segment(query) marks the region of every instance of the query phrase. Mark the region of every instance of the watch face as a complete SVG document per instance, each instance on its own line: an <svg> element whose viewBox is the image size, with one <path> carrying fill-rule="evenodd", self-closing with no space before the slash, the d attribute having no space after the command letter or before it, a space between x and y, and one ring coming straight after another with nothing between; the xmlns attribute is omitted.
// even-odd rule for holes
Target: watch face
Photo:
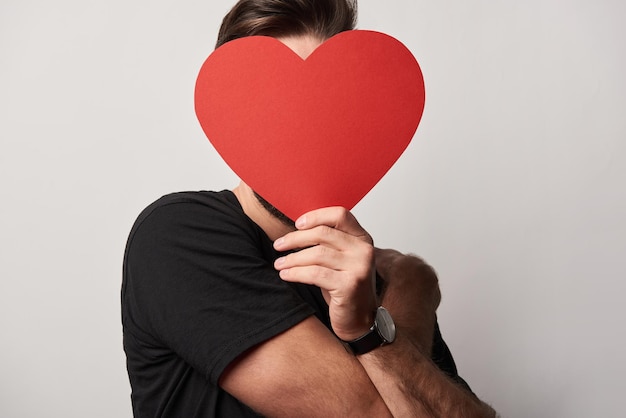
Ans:
<svg viewBox="0 0 626 418"><path fill-rule="evenodd" d="M396 334L395 324L388 311L383 307L379 307L376 314L376 323L379 333L384 339L386 343L390 343L394 341Z"/></svg>

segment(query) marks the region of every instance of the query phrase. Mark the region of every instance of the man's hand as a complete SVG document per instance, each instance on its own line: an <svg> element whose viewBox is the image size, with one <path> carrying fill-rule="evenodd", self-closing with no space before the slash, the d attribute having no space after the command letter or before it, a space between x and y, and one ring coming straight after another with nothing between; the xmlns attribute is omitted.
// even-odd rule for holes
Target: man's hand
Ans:
<svg viewBox="0 0 626 418"><path fill-rule="evenodd" d="M375 288L374 250L371 237L360 225L349 211L340 207L330 207L312 211L300 217L296 222L297 231L292 232L276 240L274 246L277 251L299 250L276 260L275 267L283 280L311 284L320 288L329 306L329 314L333 330L338 337L344 340L356 339L366 333L374 322L374 313L377 306Z"/></svg>

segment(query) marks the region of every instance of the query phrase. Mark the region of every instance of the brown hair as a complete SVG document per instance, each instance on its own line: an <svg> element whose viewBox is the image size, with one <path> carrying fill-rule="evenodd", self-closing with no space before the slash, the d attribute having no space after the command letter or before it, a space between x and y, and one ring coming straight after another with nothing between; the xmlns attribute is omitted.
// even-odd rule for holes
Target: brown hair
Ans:
<svg viewBox="0 0 626 418"><path fill-rule="evenodd" d="M219 33L216 48L229 41L246 36L261 35L276 37L285 36L310 35L325 40L343 31L354 29L356 24L357 6L357 0L240 0L224 18Z"/></svg>

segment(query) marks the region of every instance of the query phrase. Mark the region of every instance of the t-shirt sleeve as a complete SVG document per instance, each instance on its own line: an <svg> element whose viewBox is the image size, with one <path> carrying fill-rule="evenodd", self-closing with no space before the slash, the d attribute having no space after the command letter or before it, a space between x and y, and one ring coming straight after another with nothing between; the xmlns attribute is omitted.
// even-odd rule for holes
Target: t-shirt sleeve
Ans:
<svg viewBox="0 0 626 418"><path fill-rule="evenodd" d="M460 385L469 391L472 392L471 388L467 383L458 373L456 365L451 352L443 339L438 323L436 323L434 332L431 358L438 368Z"/></svg>
<svg viewBox="0 0 626 418"><path fill-rule="evenodd" d="M215 384L223 371L236 357L248 349L290 328L313 313L313 309L300 298L278 275L259 245L259 232L250 226L250 220L225 208L208 210L204 205L193 202L177 202L157 207L137 225L128 245L126 264L127 282L125 292L129 308L128 317L132 328L139 329L173 351Z"/></svg>

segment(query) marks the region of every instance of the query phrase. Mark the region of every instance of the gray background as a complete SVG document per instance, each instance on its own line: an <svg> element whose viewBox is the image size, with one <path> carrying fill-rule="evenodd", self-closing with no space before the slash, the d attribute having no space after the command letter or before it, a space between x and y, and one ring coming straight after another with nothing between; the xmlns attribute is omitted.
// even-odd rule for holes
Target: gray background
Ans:
<svg viewBox="0 0 626 418"><path fill-rule="evenodd" d="M624 47L626 3L619 1L469 1L361 0L359 28L383 31L401 39L417 57L426 76L427 102L424 117L412 144L382 182L354 209L379 246L420 253L438 269L444 296L439 316L445 336L453 350L461 372L479 395L508 417L622 417L626 343L624 332L626 168L626 60ZM122 350L119 301L122 255L127 234L139 210L164 193L183 190L232 188L238 182L204 137L193 111L193 87L198 69L212 49L220 20L234 1L2 0L0 7L0 339L0 417L130 417L129 389Z"/></svg>

